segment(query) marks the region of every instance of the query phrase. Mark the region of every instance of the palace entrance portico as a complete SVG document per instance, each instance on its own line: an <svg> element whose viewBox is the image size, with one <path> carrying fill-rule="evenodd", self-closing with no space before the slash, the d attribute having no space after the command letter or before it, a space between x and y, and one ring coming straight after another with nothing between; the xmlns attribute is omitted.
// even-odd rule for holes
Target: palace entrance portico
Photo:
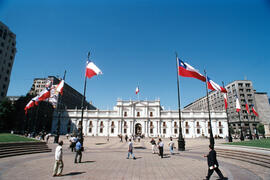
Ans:
<svg viewBox="0 0 270 180"><path fill-rule="evenodd" d="M135 135L137 136L141 136L142 134L142 125L139 123L138 122L135 126Z"/></svg>

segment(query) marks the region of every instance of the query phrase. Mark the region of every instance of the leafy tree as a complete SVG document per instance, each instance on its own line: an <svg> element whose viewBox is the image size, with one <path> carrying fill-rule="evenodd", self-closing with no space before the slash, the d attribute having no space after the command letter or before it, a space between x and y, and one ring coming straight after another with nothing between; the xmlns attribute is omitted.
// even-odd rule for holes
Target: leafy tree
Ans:
<svg viewBox="0 0 270 180"><path fill-rule="evenodd" d="M12 129L14 123L13 119L14 119L15 108L11 101L7 100L9 99L5 99L1 102L0 103L0 131L5 132L3 131L8 131Z"/></svg>
<svg viewBox="0 0 270 180"><path fill-rule="evenodd" d="M264 138L265 132L264 125L261 123L260 122L257 126L258 133L263 135Z"/></svg>

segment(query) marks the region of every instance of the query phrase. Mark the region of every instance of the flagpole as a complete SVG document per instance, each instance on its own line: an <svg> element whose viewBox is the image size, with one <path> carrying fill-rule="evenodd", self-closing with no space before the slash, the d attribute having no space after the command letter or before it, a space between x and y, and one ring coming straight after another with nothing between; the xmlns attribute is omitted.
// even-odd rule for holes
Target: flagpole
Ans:
<svg viewBox="0 0 270 180"><path fill-rule="evenodd" d="M211 118L210 108L209 99L208 85L207 80L208 82L207 78L208 80L207 76L206 71L205 69L204 72L206 80L205 83L206 81L206 91L207 97L208 111L209 117L210 131L210 144L213 148L215 143L214 141L212 129Z"/></svg>
<svg viewBox="0 0 270 180"><path fill-rule="evenodd" d="M179 122L179 129L178 144L178 151L185 151L185 141L182 134L181 120L181 116L180 101L180 93L179 82L178 67L179 66L178 61L178 57L177 53L175 53L176 55L176 64L177 80L178 100L178 106Z"/></svg>
<svg viewBox="0 0 270 180"><path fill-rule="evenodd" d="M249 131L249 139L252 140L253 138L252 139L252 135L251 132L252 134L250 126L250 121L248 117ZM248 106L248 108L249 108L248 104L248 100L247 102L245 98L246 106ZM250 109L248 114L248 112L247 112L249 117L250 114L250 118L251 118L250 111Z"/></svg>
<svg viewBox="0 0 270 180"><path fill-rule="evenodd" d="M240 136L240 140L243 141L244 141L244 139L242 127L241 117L240 116L240 112L238 112L239 119L240 125L240 131L241 129L240 134L241 132ZM238 101L239 101L239 100L238 99Z"/></svg>
<svg viewBox="0 0 270 180"><path fill-rule="evenodd" d="M79 134L82 146L83 146L83 139L84 141L83 136L83 121L84 109L85 99L86 87L87 81L87 77L85 76L84 86L84 90L83 95L81 107L82 108L81 119L81 125L80 134ZM88 55L87 60L89 61L90 56L90 52L88 52Z"/></svg>
<svg viewBox="0 0 270 180"><path fill-rule="evenodd" d="M62 102L62 96L60 96L60 93L58 93L57 108L58 119L57 124L57 141L56 141L58 144L60 132L60 122L61 124L60 119L61 115L60 111L60 107ZM65 69L63 79L65 82L66 71Z"/></svg>
<svg viewBox="0 0 270 180"><path fill-rule="evenodd" d="M233 142L232 139L231 133L230 129L231 129L229 121L228 112L227 108L225 106L227 119L228 131L228 135L229 137L228 138L229 142ZM225 88L225 86L223 80L222 82L224 90ZM228 97L227 94L228 93L224 93L226 94L226 99ZM228 104L228 98L227 100L227 106Z"/></svg>

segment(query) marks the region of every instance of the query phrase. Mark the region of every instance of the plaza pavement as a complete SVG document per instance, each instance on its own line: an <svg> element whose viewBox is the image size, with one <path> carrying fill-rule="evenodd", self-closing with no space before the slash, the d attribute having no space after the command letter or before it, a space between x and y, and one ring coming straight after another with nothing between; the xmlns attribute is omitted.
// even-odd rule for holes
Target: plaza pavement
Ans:
<svg viewBox="0 0 270 180"><path fill-rule="evenodd" d="M162 159L156 154L151 154L151 146L149 138L143 139L139 142L134 142L134 153L137 159L126 159L127 155L127 143L123 142L119 142L119 138L111 138L108 143L105 137L86 137L84 142L85 150L83 153L82 163L74 164L74 158L75 154L68 149L68 140L64 136L60 138L65 141L63 146L64 154L64 165L63 176L59 177L52 177L54 161L54 153L56 145L52 143L52 138L48 144L52 151L51 153L46 153L18 156L0 159L0 179L7 180L41 180L54 179L58 180L65 179L113 180L163 180L167 179L174 180L197 180L205 178L207 171L207 160L202 156L208 152L209 139L186 139L186 151L182 152L178 152L174 155L169 155L168 144L169 139L164 139L166 157ZM270 179L269 169L234 160L221 158L218 157L220 168L224 175L231 180L243 180ZM225 140L216 140L216 145L219 146ZM214 173L210 179L218 179L218 176ZM177 139L174 139L175 144L177 147Z"/></svg>

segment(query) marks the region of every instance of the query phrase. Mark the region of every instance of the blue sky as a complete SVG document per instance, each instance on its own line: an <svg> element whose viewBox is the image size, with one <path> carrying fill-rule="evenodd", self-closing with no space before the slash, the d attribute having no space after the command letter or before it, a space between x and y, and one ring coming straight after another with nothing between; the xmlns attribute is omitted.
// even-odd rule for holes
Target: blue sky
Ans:
<svg viewBox="0 0 270 180"><path fill-rule="evenodd" d="M161 1L157 0L138 0L134 1L118 0L113 1L109 0L86 1L60 0L33 1L27 0L0 0L0 20L8 26L17 36L17 52L12 72L8 95L25 95L30 89L34 78L52 76L63 76L64 70L67 70L66 82L82 94L87 51L91 51L91 59L105 74L88 80L86 99L92 101L94 105L101 109L111 109L115 104L118 97L126 100L137 99L134 91L138 83L140 87L140 99L152 100L158 98L166 109L177 109L177 90L176 81L175 50L179 57L193 66L201 72L205 69L212 80L219 84L223 81L227 84L235 80L252 79L254 87L257 91L270 93L269 79L270 51L270 0L207 0L203 1L195 0L186 1L176 0ZM180 77L181 101L182 107L205 95L205 84L196 79Z"/></svg>

